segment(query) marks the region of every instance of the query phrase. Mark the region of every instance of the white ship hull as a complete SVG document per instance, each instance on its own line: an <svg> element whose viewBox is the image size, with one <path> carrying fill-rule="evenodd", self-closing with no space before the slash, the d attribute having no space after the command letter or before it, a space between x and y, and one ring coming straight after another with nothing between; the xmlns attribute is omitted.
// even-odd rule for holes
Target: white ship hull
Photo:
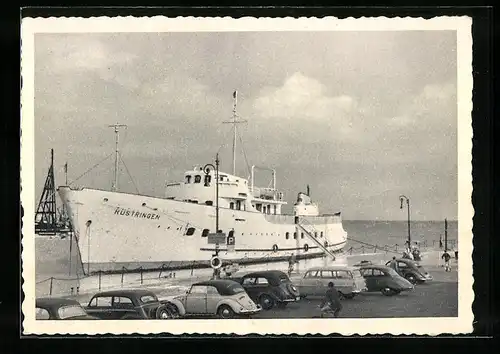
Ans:
<svg viewBox="0 0 500 354"><path fill-rule="evenodd" d="M85 272L131 270L140 268L144 270L151 269L202 266L208 266L209 261L215 250L215 245L208 243L208 237L202 235L204 229L208 229L211 234L215 232L216 207L160 198L83 188L79 190L61 186L58 191L67 208L74 230L81 260ZM278 261L289 258L293 253L297 259L323 257L325 252L309 236L296 227L294 215L274 215L253 211L237 210L220 207L219 212L219 229L227 235L234 229L234 249L226 244L220 245L219 257L224 261L232 261L240 263L253 263ZM331 253L341 250L346 244L347 234L343 228L340 215L329 216L302 216L317 232L317 240L322 242ZM190 228L194 228L194 234L188 236L185 231Z"/></svg>

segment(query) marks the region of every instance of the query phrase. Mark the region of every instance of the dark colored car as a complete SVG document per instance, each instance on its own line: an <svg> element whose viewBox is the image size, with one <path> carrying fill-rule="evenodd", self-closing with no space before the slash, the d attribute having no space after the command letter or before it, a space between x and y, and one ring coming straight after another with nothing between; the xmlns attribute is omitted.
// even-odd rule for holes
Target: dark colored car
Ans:
<svg viewBox="0 0 500 354"><path fill-rule="evenodd" d="M429 281L433 279L432 277L421 265L414 261L407 259L396 259L399 270L399 274L412 283L412 284L423 283L426 281ZM386 266L389 266L391 261L386 262Z"/></svg>
<svg viewBox="0 0 500 354"><path fill-rule="evenodd" d="M38 298L36 301L36 320L95 320L99 319L88 314L78 301L72 299L56 298Z"/></svg>
<svg viewBox="0 0 500 354"><path fill-rule="evenodd" d="M290 302L294 302L300 300L300 293L298 289L291 281L286 273L274 270L272 271L262 271L249 273L239 277L229 278L240 283L254 302L260 305L262 309L269 310L275 306L283 308Z"/></svg>
<svg viewBox="0 0 500 354"><path fill-rule="evenodd" d="M414 285L404 278L399 275L394 269L380 265L368 265L358 268L365 279L368 292L380 291L383 294L387 296L397 295L403 291L410 291L414 289Z"/></svg>
<svg viewBox="0 0 500 354"><path fill-rule="evenodd" d="M177 309L170 301L161 301L157 298L156 294L148 290L142 289L136 290L117 290L101 292L94 295L91 299L86 309L88 313L101 319L111 320L126 319L171 319L177 317Z"/></svg>

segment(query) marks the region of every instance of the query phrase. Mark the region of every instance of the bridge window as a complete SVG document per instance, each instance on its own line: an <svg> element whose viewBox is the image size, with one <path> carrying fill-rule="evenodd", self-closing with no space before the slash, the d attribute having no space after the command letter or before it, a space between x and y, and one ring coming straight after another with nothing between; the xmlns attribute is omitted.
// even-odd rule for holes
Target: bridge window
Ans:
<svg viewBox="0 0 500 354"><path fill-rule="evenodd" d="M276 205L274 205L274 215L276 215L277 209Z"/></svg>
<svg viewBox="0 0 500 354"><path fill-rule="evenodd" d="M200 183L201 181L201 177L200 175L196 175L195 178L194 183Z"/></svg>
<svg viewBox="0 0 500 354"><path fill-rule="evenodd" d="M236 208L237 210L241 210L241 201L237 200L239 201L236 201Z"/></svg>
<svg viewBox="0 0 500 354"><path fill-rule="evenodd" d="M317 238L318 236L318 234L316 230L314 233L314 237Z"/></svg>
<svg viewBox="0 0 500 354"><path fill-rule="evenodd" d="M203 229L201 236L203 237L207 237L209 233L209 229Z"/></svg>
<svg viewBox="0 0 500 354"><path fill-rule="evenodd" d="M257 211L261 211L262 209L262 204L256 204L256 207Z"/></svg>
<svg viewBox="0 0 500 354"><path fill-rule="evenodd" d="M191 175L187 175L186 177L185 175L185 183L187 184L191 183Z"/></svg>
<svg viewBox="0 0 500 354"><path fill-rule="evenodd" d="M287 240L288 238L289 240L289 232L286 232L285 236Z"/></svg>
<svg viewBox="0 0 500 354"><path fill-rule="evenodd" d="M305 238L304 237L304 233L302 231L301 235L301 239Z"/></svg>
<svg viewBox="0 0 500 354"><path fill-rule="evenodd" d="M230 209L234 209L234 202L230 202Z"/></svg>
<svg viewBox="0 0 500 354"><path fill-rule="evenodd" d="M320 238L324 237L323 236L323 231L321 231L320 234Z"/></svg>
<svg viewBox="0 0 500 354"><path fill-rule="evenodd" d="M186 232L186 236L192 236L194 234L195 230L195 228L193 227L189 227L191 228L188 228Z"/></svg>
<svg viewBox="0 0 500 354"><path fill-rule="evenodd" d="M211 176L209 175L205 175L204 180L204 186L208 186L206 187L210 186L211 178Z"/></svg>
<svg viewBox="0 0 500 354"><path fill-rule="evenodd" d="M294 239L297 239L297 232L294 232Z"/></svg>

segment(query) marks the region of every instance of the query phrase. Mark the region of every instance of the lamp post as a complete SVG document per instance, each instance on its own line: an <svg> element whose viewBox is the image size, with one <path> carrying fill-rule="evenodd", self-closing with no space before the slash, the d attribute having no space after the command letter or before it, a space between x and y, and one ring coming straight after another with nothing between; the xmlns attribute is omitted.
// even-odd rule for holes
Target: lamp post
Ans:
<svg viewBox="0 0 500 354"><path fill-rule="evenodd" d="M412 247L411 246L411 242L410 223L410 202L409 198L404 195L402 195L399 197L400 201L400 209L403 209L403 203L406 199L407 209L407 214L408 232L408 248Z"/></svg>
<svg viewBox="0 0 500 354"><path fill-rule="evenodd" d="M215 170L216 190L215 202L216 204L216 233L220 232L219 231L219 177L219 158L217 153L215 162L215 166L212 164L207 164L203 167L203 171L207 177L210 173L210 169ZM216 257L218 254L218 242L216 245Z"/></svg>

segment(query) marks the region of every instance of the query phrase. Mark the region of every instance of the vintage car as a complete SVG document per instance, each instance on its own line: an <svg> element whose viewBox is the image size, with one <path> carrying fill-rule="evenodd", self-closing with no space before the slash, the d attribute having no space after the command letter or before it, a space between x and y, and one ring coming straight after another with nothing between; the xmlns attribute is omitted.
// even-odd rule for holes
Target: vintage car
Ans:
<svg viewBox="0 0 500 354"><path fill-rule="evenodd" d="M281 271L274 270L270 271L264 271L248 273L240 277L230 278L241 284L252 300L259 304L263 309L268 310L276 306L284 309L288 303L298 301L300 300L300 293L296 286L292 283L287 274Z"/></svg>
<svg viewBox="0 0 500 354"><path fill-rule="evenodd" d="M433 280L433 277L418 263L414 261L407 259L396 259L399 271L398 273L413 284L422 283L428 281ZM391 261L386 262L386 266L390 265Z"/></svg>
<svg viewBox="0 0 500 354"><path fill-rule="evenodd" d="M36 320L97 320L98 318L89 315L78 301L72 299L56 298L37 298L35 303L36 307Z"/></svg>
<svg viewBox="0 0 500 354"><path fill-rule="evenodd" d="M116 290L100 292L93 296L86 307L87 313L104 320L133 319L172 319L177 317L176 308L168 301L161 301L157 298L156 294L151 291L144 289L123 289L121 290Z"/></svg>
<svg viewBox="0 0 500 354"><path fill-rule="evenodd" d="M177 313L181 316L213 316L217 315L221 318L228 319L235 317L249 316L257 313L262 309L253 302L240 284L231 280L221 279L200 282L193 284L185 294L169 299L177 309Z"/></svg>
<svg viewBox="0 0 500 354"><path fill-rule="evenodd" d="M381 265L368 265L358 268L365 279L368 293L378 291L387 296L396 295L404 291L410 291L414 289L414 285L404 278L399 275L394 269Z"/></svg>
<svg viewBox="0 0 500 354"><path fill-rule="evenodd" d="M356 295L363 291L367 291L366 282L358 269L352 267L337 265L339 266L317 267L308 269L300 280L296 284L300 292L301 296L324 296L328 288L328 284L332 282L342 298L351 299Z"/></svg>

